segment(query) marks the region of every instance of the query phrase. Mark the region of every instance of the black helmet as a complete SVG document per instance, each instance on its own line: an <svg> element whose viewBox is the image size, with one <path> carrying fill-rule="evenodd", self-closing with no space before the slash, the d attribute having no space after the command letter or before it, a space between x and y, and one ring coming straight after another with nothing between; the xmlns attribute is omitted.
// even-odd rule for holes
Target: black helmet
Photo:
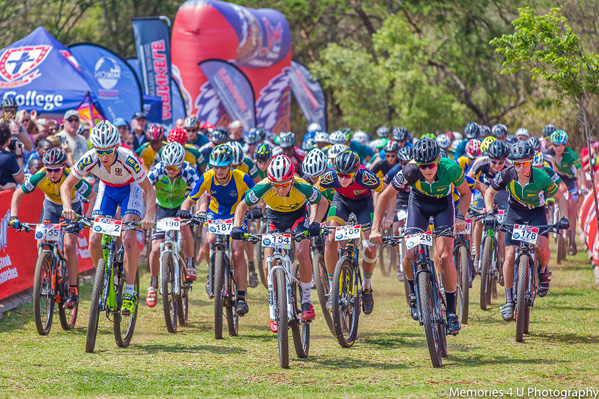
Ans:
<svg viewBox="0 0 599 399"><path fill-rule="evenodd" d="M511 146L510 153L510 159L517 160L531 158L534 156L534 151L530 145L527 141L520 141L515 143Z"/></svg>
<svg viewBox="0 0 599 399"><path fill-rule="evenodd" d="M489 126L485 125L479 125L479 135L482 137L486 137L491 135L491 130Z"/></svg>
<svg viewBox="0 0 599 399"><path fill-rule="evenodd" d="M464 130L464 133L467 139L473 139L478 137L479 133L479 125L475 122L471 122L466 125L466 126Z"/></svg>
<svg viewBox="0 0 599 399"><path fill-rule="evenodd" d="M402 127L397 127L393 129L392 134L393 139L397 141L402 141L406 140L408 136L408 132L406 128Z"/></svg>
<svg viewBox="0 0 599 399"><path fill-rule="evenodd" d="M380 126L376 131L377 136L381 138L385 138L388 137L389 133L389 131L388 127L384 126Z"/></svg>
<svg viewBox="0 0 599 399"><path fill-rule="evenodd" d="M229 139L229 132L227 128L223 127L218 127L212 132L211 137L211 138L213 142L224 143L228 141Z"/></svg>
<svg viewBox="0 0 599 399"><path fill-rule="evenodd" d="M188 128L197 129L199 128L199 125L197 117L193 116L191 116L184 119L184 128Z"/></svg>
<svg viewBox="0 0 599 399"><path fill-rule="evenodd" d="M7 108L17 108L18 106L14 97L6 97L2 100L1 107L2 109Z"/></svg>
<svg viewBox="0 0 599 399"><path fill-rule="evenodd" d="M389 152L390 153L397 153L399 150L399 143L398 143L395 141L388 141L384 148L385 153Z"/></svg>
<svg viewBox="0 0 599 399"><path fill-rule="evenodd" d="M398 159L403 162L408 162L412 160L413 159L414 151L413 147L404 147L399 150L398 155Z"/></svg>
<svg viewBox="0 0 599 399"><path fill-rule="evenodd" d="M42 159L44 165L63 165L66 163L67 159L66 153L63 149L59 147L55 147L45 152Z"/></svg>
<svg viewBox="0 0 599 399"><path fill-rule="evenodd" d="M255 132L258 138L258 141L261 141L265 139L266 135L266 133L264 129L262 128L257 128L256 127Z"/></svg>
<svg viewBox="0 0 599 399"><path fill-rule="evenodd" d="M494 140L489 146L487 153L490 159L503 159L508 157L510 153L508 146L503 141L499 140Z"/></svg>
<svg viewBox="0 0 599 399"><path fill-rule="evenodd" d="M506 144L511 145L517 142L518 141L516 137L515 136L510 134L506 136Z"/></svg>
<svg viewBox="0 0 599 399"><path fill-rule="evenodd" d="M492 135L497 138L505 137L508 133L507 127L505 125L501 124L497 124L493 126L492 131Z"/></svg>
<svg viewBox="0 0 599 399"><path fill-rule="evenodd" d="M272 153L273 149L271 145L269 143L265 142L260 144L256 147L254 154L256 160L259 161L263 162L270 161L271 158L273 158Z"/></svg>
<svg viewBox="0 0 599 399"><path fill-rule="evenodd" d="M334 163L334 167L337 173L355 173L359 168L360 164L360 160L357 154L350 150L346 150L341 153L335 157Z"/></svg>
<svg viewBox="0 0 599 399"><path fill-rule="evenodd" d="M542 133L543 138L551 136L551 134L557 130L555 126L551 124L548 124L543 128Z"/></svg>
<svg viewBox="0 0 599 399"><path fill-rule="evenodd" d="M437 160L438 156L439 158L440 151L439 147L435 140L428 138L422 138L417 141L414 147L414 160L419 164L429 164Z"/></svg>
<svg viewBox="0 0 599 399"><path fill-rule="evenodd" d="M536 151L540 149L541 145L540 140L536 137L531 137L527 139L527 141L532 148Z"/></svg>

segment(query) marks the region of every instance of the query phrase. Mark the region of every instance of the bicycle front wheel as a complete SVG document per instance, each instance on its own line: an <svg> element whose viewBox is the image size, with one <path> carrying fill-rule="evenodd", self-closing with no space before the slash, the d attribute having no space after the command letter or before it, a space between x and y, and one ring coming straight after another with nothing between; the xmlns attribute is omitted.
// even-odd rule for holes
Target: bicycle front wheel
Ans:
<svg viewBox="0 0 599 399"><path fill-rule="evenodd" d="M518 266L518 272L517 291L516 295L517 299L516 308L516 342L523 342L523 337L525 329L528 304L526 300L526 292L528 288L528 270L530 259L528 255L525 254L520 256Z"/></svg>
<svg viewBox="0 0 599 399"><path fill-rule="evenodd" d="M228 331L230 336L238 336L239 317L236 310L236 298L237 288L233 273L228 276L228 287L229 299L226 305L226 314Z"/></svg>
<svg viewBox="0 0 599 399"><path fill-rule="evenodd" d="M120 312L115 312L113 316L114 331L114 335L117 346L122 347L126 347L129 345L134 333L138 311L139 300L137 300L135 304L135 310L128 316L122 316ZM120 306L125 287L125 280L124 276L119 276L119 285L117 293L117 302ZM139 272L136 272L134 287L135 292L139 292ZM124 336L121 332L125 332Z"/></svg>
<svg viewBox="0 0 599 399"><path fill-rule="evenodd" d="M52 294L52 253L43 250L38 257L34 276L33 297L34 317L37 330L40 335L47 335L50 331L52 323L55 298Z"/></svg>
<svg viewBox="0 0 599 399"><path fill-rule="evenodd" d="M358 325L360 310L360 299L358 295L358 290L354 267L352 258L348 256L342 256L336 264L333 281L332 304L332 318L335 331L335 335L340 346L347 348L353 346L357 337Z"/></svg>
<svg viewBox="0 0 599 399"><path fill-rule="evenodd" d="M467 324L468 320L469 306L469 294L470 272L469 258L466 246L459 246L457 253L456 265L458 268L458 285L457 289L458 309L458 316L461 324Z"/></svg>
<svg viewBox="0 0 599 399"><path fill-rule="evenodd" d="M288 331L287 297L286 292L286 279L284 271L281 269L276 269L274 274L275 274L276 283L275 300L276 306L277 326L278 344L280 364L281 368L289 368L289 354Z"/></svg>
<svg viewBox="0 0 599 399"><path fill-rule="evenodd" d="M189 295L189 291L191 287L186 282L186 276L185 267L179 267L180 275L180 279L181 289L179 294L177 298L177 308L178 312L179 325L183 326L187 326L188 322L188 313L189 309L188 307ZM184 265L180 257L180 265Z"/></svg>
<svg viewBox="0 0 599 399"><path fill-rule="evenodd" d="M222 339L223 321L223 304L224 270L224 252L219 250L214 252L214 325L214 331L215 339Z"/></svg>
<svg viewBox="0 0 599 399"><path fill-rule="evenodd" d="M418 275L418 288L424 328L429 352L433 367L437 368L442 366L441 340L440 339L438 326L435 320L434 315L435 313L432 290L432 285L428 274L423 272Z"/></svg>
<svg viewBox="0 0 599 399"><path fill-rule="evenodd" d="M91 303L86 338L86 352L91 353L94 351L99 320L99 302L103 290L105 277L105 259L100 259L96 267L93 287L91 299Z"/></svg>
<svg viewBox="0 0 599 399"><path fill-rule="evenodd" d="M487 236L483 238L481 262L481 275L480 300L480 306L481 310L486 310L491 302L492 284L493 274L492 270L493 254L493 237Z"/></svg>
<svg viewBox="0 0 599 399"><path fill-rule="evenodd" d="M315 286L318 296L320 305L326 322L332 334L335 335L331 312L328 311L326 305L329 294L330 296L330 287L323 255L319 253L314 256L312 261L313 267L313 275Z"/></svg>
<svg viewBox="0 0 599 399"><path fill-rule="evenodd" d="M167 329L169 333L176 333L177 329L178 305L178 294L175 290L175 261L173 253L169 251L166 251L161 254L160 262L161 278L161 288L163 308L164 316Z"/></svg>
<svg viewBox="0 0 599 399"><path fill-rule="evenodd" d="M74 328L76 321L78 313L78 302L72 309L67 309L65 302L68 296L70 285L66 271L66 265L62 264L60 267L61 272L60 275L61 298L61 302L59 304L59 317L61 325L64 330L70 330Z"/></svg>
<svg viewBox="0 0 599 399"><path fill-rule="evenodd" d="M308 357L310 340L310 323L302 320L302 314L301 309L297 307L301 302L302 292L301 287L298 281L300 281L299 272L299 266L298 262L295 262L292 267L292 275L296 278L292 280L291 295L292 293L292 304L295 314L295 318L291 327L293 340L296 353L299 358L303 358Z"/></svg>

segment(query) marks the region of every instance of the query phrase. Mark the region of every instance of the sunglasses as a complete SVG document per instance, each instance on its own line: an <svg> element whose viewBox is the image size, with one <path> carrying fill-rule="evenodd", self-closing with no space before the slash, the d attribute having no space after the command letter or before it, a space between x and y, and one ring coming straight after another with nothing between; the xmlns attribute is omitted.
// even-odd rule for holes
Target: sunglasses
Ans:
<svg viewBox="0 0 599 399"><path fill-rule="evenodd" d="M22 122L24 123L28 123L31 121L28 119L23 119Z"/></svg>
<svg viewBox="0 0 599 399"><path fill-rule="evenodd" d="M505 161L491 160L491 163L495 165L502 165L506 162Z"/></svg>
<svg viewBox="0 0 599 399"><path fill-rule="evenodd" d="M72 123L79 122L79 119L78 118L74 118L72 119L67 119L68 122Z"/></svg>
<svg viewBox="0 0 599 399"><path fill-rule="evenodd" d="M291 185L293 182L294 181L290 180L289 181L281 183L271 182L271 185L277 188L285 188Z"/></svg>
<svg viewBox="0 0 599 399"><path fill-rule="evenodd" d="M164 168L168 171L178 171L180 168L180 166L167 166Z"/></svg>
<svg viewBox="0 0 599 399"><path fill-rule="evenodd" d="M198 129L185 129L185 131L189 133L193 133L198 131Z"/></svg>
<svg viewBox="0 0 599 399"><path fill-rule="evenodd" d="M339 178L348 179L352 179L354 177L355 173L337 173L337 175Z"/></svg>
<svg viewBox="0 0 599 399"><path fill-rule="evenodd" d="M531 161L526 161L520 162L518 161L514 161L514 166L517 167L528 167L531 163Z"/></svg>
<svg viewBox="0 0 599 399"><path fill-rule="evenodd" d="M100 156L108 156L114 153L116 149L116 147L112 147L114 148L104 150L96 149L95 150L99 157Z"/></svg>
<svg viewBox="0 0 599 399"><path fill-rule="evenodd" d="M437 162L432 162L434 163L426 164L418 164L418 166L421 170L425 170L432 169L437 166Z"/></svg>
<svg viewBox="0 0 599 399"><path fill-rule="evenodd" d="M397 154L391 153L387 154L384 155L388 158L396 158L397 156Z"/></svg>
<svg viewBox="0 0 599 399"><path fill-rule="evenodd" d="M47 168L46 166L45 170L46 172L53 173L57 173L61 171L62 169L63 171L63 167L55 168Z"/></svg>

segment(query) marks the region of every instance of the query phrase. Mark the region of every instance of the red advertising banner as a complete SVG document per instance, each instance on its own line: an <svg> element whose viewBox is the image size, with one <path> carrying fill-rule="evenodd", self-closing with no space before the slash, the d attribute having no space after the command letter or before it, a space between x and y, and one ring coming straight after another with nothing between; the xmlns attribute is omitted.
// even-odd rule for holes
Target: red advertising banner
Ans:
<svg viewBox="0 0 599 399"><path fill-rule="evenodd" d="M14 229L9 229L8 225L10 217L10 206L13 190L0 192L0 300L14 294L32 287L36 263L38 254L36 241L33 233L18 232ZM44 196L42 192L38 190L30 194L25 195L19 208L19 219L24 222L35 223L39 222ZM78 237L77 251L80 273L93 268L88 246L88 230L83 230Z"/></svg>

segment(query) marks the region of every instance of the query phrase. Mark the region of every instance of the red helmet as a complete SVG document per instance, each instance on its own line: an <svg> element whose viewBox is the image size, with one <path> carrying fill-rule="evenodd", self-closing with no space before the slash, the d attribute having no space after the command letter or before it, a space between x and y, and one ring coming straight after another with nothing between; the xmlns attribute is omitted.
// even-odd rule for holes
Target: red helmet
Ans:
<svg viewBox="0 0 599 399"><path fill-rule="evenodd" d="M469 158L473 159L481 155L481 143L476 139L470 139L467 144L465 151Z"/></svg>
<svg viewBox="0 0 599 399"><path fill-rule="evenodd" d="M206 121L201 124L200 129L213 130L216 128L211 124L212 123Z"/></svg>
<svg viewBox="0 0 599 399"><path fill-rule="evenodd" d="M447 131L446 133L445 131L445 135L452 141L456 138L455 137L452 131Z"/></svg>
<svg viewBox="0 0 599 399"><path fill-rule="evenodd" d="M177 142L181 144L181 145L185 145L187 143L188 139L188 135L184 128L182 127L176 127L173 129L168 133L167 140L169 143L173 142Z"/></svg>
<svg viewBox="0 0 599 399"><path fill-rule="evenodd" d="M279 183L291 180L295 172L295 169L289 157L282 155L278 155L272 159L267 168L267 176L270 181L274 182Z"/></svg>
<svg viewBox="0 0 599 399"><path fill-rule="evenodd" d="M164 138L164 134L165 132L163 127L159 124L154 123L149 126L148 131L149 140L156 141L165 139Z"/></svg>

